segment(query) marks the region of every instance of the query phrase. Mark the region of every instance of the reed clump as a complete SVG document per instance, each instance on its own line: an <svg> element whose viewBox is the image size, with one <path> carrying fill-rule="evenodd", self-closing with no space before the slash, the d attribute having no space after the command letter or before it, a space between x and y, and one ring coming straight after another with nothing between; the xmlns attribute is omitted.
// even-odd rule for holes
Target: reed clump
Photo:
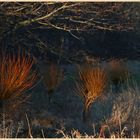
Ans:
<svg viewBox="0 0 140 140"><path fill-rule="evenodd" d="M6 112L8 111L6 110L11 110L12 112L18 108L20 104L26 101L28 97L24 95L25 91L29 90L35 83L37 76L37 71L32 69L34 62L34 60L28 55L27 55L23 52L18 51L18 53L17 54L4 51L1 51L0 56L0 102L1 108L5 108Z"/></svg>
<svg viewBox="0 0 140 140"><path fill-rule="evenodd" d="M99 66L96 65L95 67L88 64L82 66L78 66L78 72L80 80L81 81L76 82L76 92L82 99L84 105L83 112L83 117L82 117L84 122L87 122L88 118L88 115L90 111L92 105L95 100L103 94L107 84L107 75L105 70Z"/></svg>

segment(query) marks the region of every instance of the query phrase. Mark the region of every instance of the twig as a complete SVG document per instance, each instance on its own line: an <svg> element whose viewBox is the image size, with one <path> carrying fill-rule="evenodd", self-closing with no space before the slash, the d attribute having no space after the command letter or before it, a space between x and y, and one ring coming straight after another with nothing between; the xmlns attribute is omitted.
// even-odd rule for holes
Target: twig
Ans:
<svg viewBox="0 0 140 140"><path fill-rule="evenodd" d="M28 126L28 133L30 138L33 138L31 129L29 121L27 114L26 113L26 118Z"/></svg>
<svg viewBox="0 0 140 140"><path fill-rule="evenodd" d="M15 137L16 138L17 138L20 128L21 127L18 127Z"/></svg>
<svg viewBox="0 0 140 140"><path fill-rule="evenodd" d="M43 138L45 138L44 132L42 128L41 131Z"/></svg>

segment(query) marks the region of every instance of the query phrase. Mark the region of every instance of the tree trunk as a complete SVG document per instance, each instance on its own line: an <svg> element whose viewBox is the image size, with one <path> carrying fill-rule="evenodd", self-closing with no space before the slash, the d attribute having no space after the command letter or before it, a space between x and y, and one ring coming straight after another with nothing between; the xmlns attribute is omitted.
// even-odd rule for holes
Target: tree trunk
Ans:
<svg viewBox="0 0 140 140"><path fill-rule="evenodd" d="M53 90L49 90L48 93L48 98L50 104L52 100L52 96L54 91Z"/></svg>
<svg viewBox="0 0 140 140"><path fill-rule="evenodd" d="M90 115L90 109L85 109L85 106L82 113L82 119L84 123L88 123L90 118L89 113Z"/></svg>
<svg viewBox="0 0 140 140"><path fill-rule="evenodd" d="M0 109L4 108L3 107L3 102L4 101L0 100Z"/></svg>

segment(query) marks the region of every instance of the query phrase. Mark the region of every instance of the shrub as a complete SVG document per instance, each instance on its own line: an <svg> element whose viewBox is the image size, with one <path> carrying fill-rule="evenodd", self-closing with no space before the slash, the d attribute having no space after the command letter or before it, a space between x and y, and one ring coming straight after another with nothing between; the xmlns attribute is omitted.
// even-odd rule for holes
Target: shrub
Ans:
<svg viewBox="0 0 140 140"><path fill-rule="evenodd" d="M115 86L116 91L118 91L119 85L128 81L130 77L130 73L128 69L128 67L124 61L122 60L117 59L113 59L109 61L109 71L108 71L110 78L111 83Z"/></svg>
<svg viewBox="0 0 140 140"><path fill-rule="evenodd" d="M26 91L31 88L34 84L37 76L37 74L35 70L32 70L32 67L34 63L34 61L29 55L25 55L25 53L21 53L19 50L17 54L7 52L6 54L6 51L2 51L0 55L0 97L1 107L8 107L5 109L10 109L13 113L13 109L17 109L17 107L27 99L27 96L24 96L25 91Z"/></svg>
<svg viewBox="0 0 140 140"><path fill-rule="evenodd" d="M93 102L100 96L102 95L106 86L107 82L107 76L105 70L98 66L94 67L93 67L90 65L83 65L78 67L78 71L80 79L80 81L78 82L76 82L76 89L77 89L75 93L77 93L82 99L84 105L83 114L83 121L86 122L87 122L88 113L89 113L91 107Z"/></svg>
<svg viewBox="0 0 140 140"><path fill-rule="evenodd" d="M49 102L51 101L52 95L54 92L59 86L63 79L64 74L63 76L63 70L59 68L60 67L56 64L51 63L46 69L45 75L44 77L44 81L45 85L47 88L47 90L49 98Z"/></svg>

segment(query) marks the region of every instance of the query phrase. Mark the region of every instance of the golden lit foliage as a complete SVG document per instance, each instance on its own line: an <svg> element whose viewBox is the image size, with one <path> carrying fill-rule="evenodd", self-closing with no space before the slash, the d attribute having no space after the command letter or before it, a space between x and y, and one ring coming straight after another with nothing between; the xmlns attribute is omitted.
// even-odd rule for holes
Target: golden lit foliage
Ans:
<svg viewBox="0 0 140 140"><path fill-rule="evenodd" d="M110 80L115 84L119 84L120 82L124 82L130 77L130 73L127 66L123 60L115 59L113 59L109 61L109 70Z"/></svg>
<svg viewBox="0 0 140 140"><path fill-rule="evenodd" d="M46 87L47 87L47 90L49 94L53 92L54 92L55 89L59 86L63 79L63 75L64 77L62 69L60 69L58 65L51 63L51 64L47 66L44 78L44 82Z"/></svg>
<svg viewBox="0 0 140 140"><path fill-rule="evenodd" d="M14 100L14 104L16 107L15 99L20 99L25 91L29 89L34 85L37 75L38 74L34 71L32 71L32 68L34 61L32 58L24 53L20 53L20 51L19 50L18 54L10 53L6 53L6 51L2 51L0 55L0 100L3 101L7 101ZM23 98L26 99L26 98L27 97ZM22 100L21 101L22 103Z"/></svg>
<svg viewBox="0 0 140 140"><path fill-rule="evenodd" d="M89 110L92 104L98 97L102 95L105 89L107 82L107 76L105 70L98 66L94 67L90 65L82 65L84 66L79 66L78 68L79 78L80 76L80 81L76 83L77 88L77 92L76 93L82 98L84 105L84 112L90 111Z"/></svg>

